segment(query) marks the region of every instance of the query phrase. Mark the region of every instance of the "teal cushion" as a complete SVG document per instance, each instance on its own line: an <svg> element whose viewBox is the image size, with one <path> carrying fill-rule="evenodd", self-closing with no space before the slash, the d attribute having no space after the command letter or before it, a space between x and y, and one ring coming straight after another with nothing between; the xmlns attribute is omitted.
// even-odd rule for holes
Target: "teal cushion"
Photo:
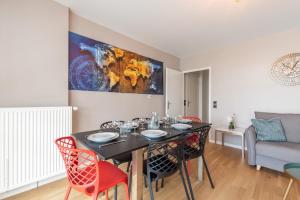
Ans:
<svg viewBox="0 0 300 200"><path fill-rule="evenodd" d="M257 140L262 141L274 141L283 142L287 141L286 137L280 118L276 118L268 120L260 119L252 119L252 124L255 129L257 136Z"/></svg>

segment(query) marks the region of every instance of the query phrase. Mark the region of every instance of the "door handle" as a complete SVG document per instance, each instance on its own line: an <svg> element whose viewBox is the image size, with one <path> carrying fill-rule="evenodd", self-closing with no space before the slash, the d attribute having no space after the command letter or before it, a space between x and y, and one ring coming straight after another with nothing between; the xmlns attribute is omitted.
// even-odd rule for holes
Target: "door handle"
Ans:
<svg viewBox="0 0 300 200"><path fill-rule="evenodd" d="M190 106L191 102L189 100L187 103L188 108Z"/></svg>
<svg viewBox="0 0 300 200"><path fill-rule="evenodd" d="M169 100L167 103L167 109L169 109L171 104Z"/></svg>

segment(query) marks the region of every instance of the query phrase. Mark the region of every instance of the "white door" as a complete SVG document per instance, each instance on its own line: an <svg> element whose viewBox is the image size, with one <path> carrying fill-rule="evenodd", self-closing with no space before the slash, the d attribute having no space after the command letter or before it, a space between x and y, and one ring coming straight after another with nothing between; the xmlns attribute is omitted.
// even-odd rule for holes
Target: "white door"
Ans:
<svg viewBox="0 0 300 200"><path fill-rule="evenodd" d="M167 68L166 69L166 112L169 116L173 117L184 114L184 74L181 72L173 69Z"/></svg>
<svg viewBox="0 0 300 200"><path fill-rule="evenodd" d="M188 116L201 116L201 110L202 106L200 106L201 100L203 100L199 98L202 91L199 90L203 88L200 86L202 78L201 74L198 72L192 72L190 73L186 73L185 76L185 102L186 100L185 107L185 115Z"/></svg>

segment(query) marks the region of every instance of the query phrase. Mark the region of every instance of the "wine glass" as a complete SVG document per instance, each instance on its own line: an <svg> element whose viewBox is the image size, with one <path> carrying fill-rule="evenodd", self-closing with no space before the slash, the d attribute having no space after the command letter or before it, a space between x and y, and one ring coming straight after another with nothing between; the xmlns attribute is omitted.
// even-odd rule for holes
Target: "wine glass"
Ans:
<svg viewBox="0 0 300 200"><path fill-rule="evenodd" d="M140 129L141 127L141 129L145 129L144 124L146 123L146 119L144 118L140 118L139 122L141 125Z"/></svg>
<svg viewBox="0 0 300 200"><path fill-rule="evenodd" d="M132 136L133 135L135 136L139 135L136 131L136 130L139 126L139 123L135 121L132 121L131 123L133 130Z"/></svg>

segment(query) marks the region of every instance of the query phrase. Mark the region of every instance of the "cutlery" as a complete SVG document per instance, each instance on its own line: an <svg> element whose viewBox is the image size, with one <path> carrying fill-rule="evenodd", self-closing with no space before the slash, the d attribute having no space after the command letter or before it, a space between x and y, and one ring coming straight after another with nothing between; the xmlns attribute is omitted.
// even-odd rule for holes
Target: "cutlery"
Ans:
<svg viewBox="0 0 300 200"><path fill-rule="evenodd" d="M108 143L101 145L99 145L99 148L107 146L114 144L121 143L121 142L125 142L127 140L118 140L120 141L116 141L114 142Z"/></svg>

